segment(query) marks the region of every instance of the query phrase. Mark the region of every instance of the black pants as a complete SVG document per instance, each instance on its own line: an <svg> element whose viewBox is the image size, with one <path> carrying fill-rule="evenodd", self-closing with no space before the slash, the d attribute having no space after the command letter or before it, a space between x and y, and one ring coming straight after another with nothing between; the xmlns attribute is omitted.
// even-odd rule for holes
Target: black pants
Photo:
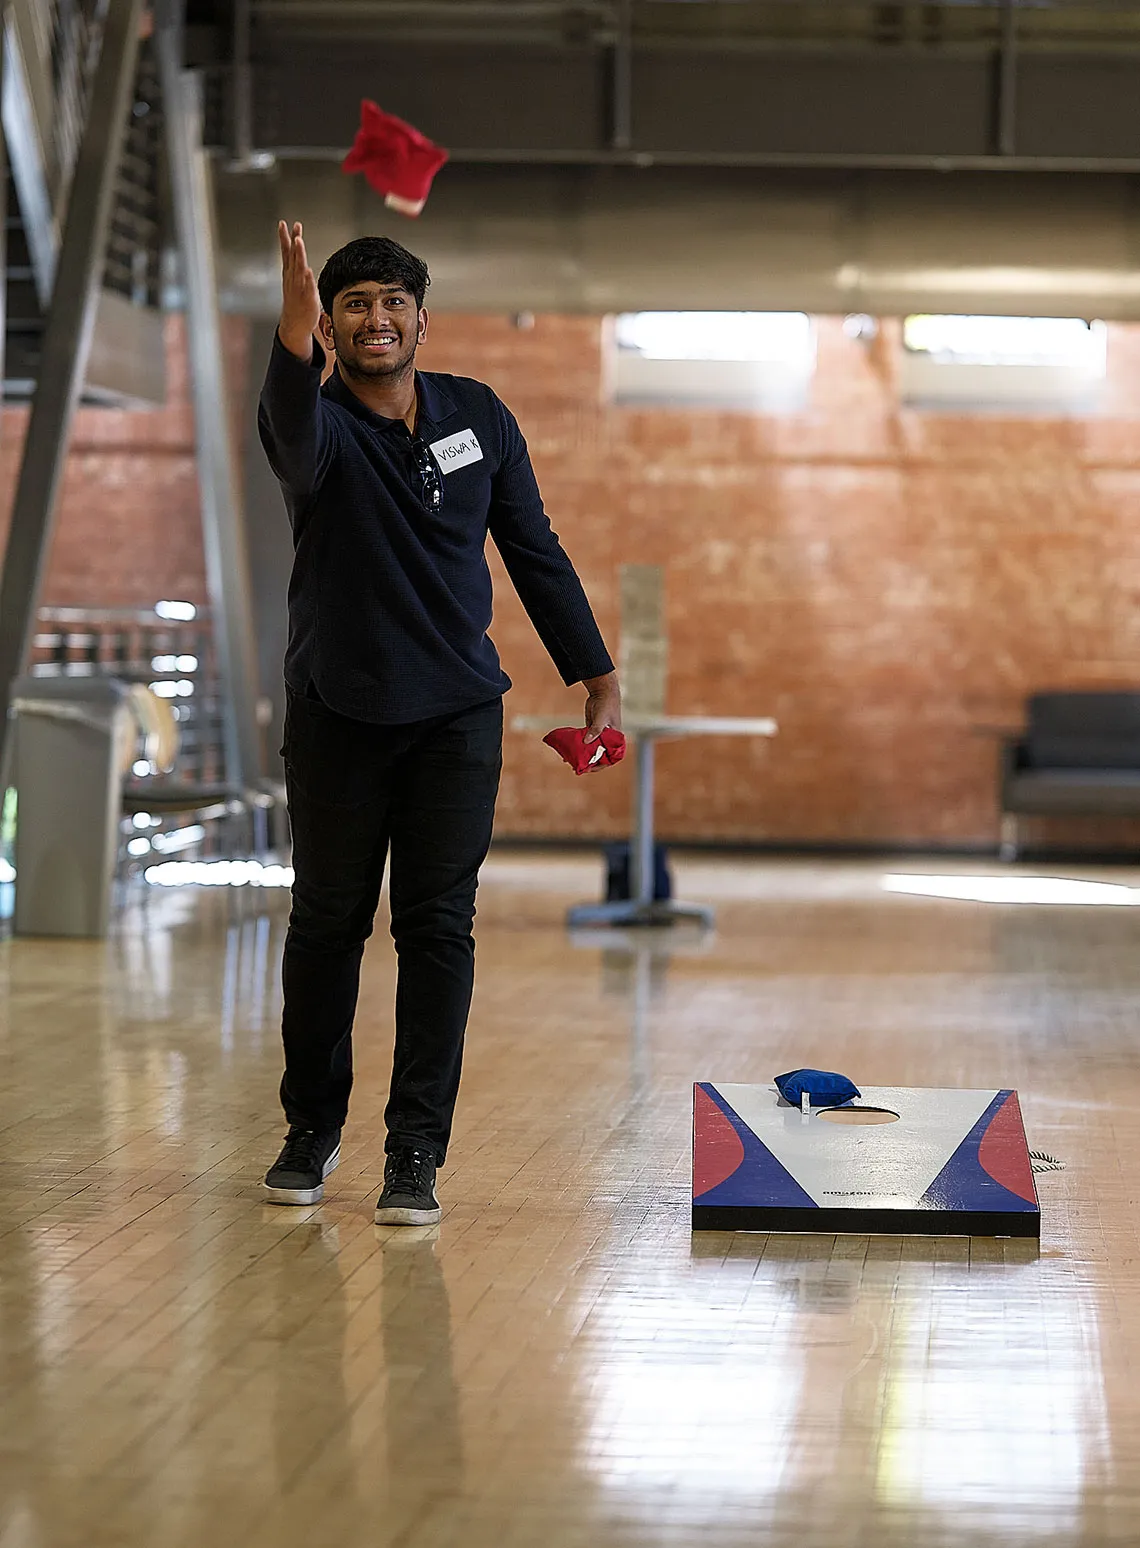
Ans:
<svg viewBox="0 0 1140 1548"><path fill-rule="evenodd" d="M295 877L283 966L285 1071L280 1096L289 1123L316 1129L344 1124L352 1081L352 1032L364 944L371 932L389 850L391 929L398 956L395 1055L389 1102L386 1109L387 1149L408 1142L430 1150L442 1163L449 1140L474 977L473 920L478 873L490 842L502 751L502 699L452 715L401 726L372 726L340 716L315 699L289 694L284 751Z"/></svg>

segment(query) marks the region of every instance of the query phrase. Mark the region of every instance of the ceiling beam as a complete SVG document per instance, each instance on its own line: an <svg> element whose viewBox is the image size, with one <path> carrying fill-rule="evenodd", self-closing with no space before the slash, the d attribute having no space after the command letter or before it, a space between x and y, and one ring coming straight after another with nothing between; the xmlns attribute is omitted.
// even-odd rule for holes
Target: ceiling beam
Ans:
<svg viewBox="0 0 1140 1548"><path fill-rule="evenodd" d="M777 48L734 50L667 47L435 42L417 46L415 71L382 72L369 52L329 39L300 52L277 39L274 56L252 64L250 82L250 150L286 157L342 156L352 142L364 96L413 123L461 160L654 164L983 167L990 165L1130 169L1140 160L1140 47L1097 53L1029 50L1009 33L1003 47L928 51L855 48L800 54ZM218 120L207 131L211 148L230 151L232 127Z"/></svg>

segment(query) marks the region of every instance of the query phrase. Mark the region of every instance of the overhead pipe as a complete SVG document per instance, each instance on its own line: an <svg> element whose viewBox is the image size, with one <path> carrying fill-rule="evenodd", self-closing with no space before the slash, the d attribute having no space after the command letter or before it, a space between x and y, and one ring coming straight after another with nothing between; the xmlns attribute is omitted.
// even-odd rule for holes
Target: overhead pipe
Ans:
<svg viewBox="0 0 1140 1548"><path fill-rule="evenodd" d="M487 167L450 165L414 228L400 221L398 234L430 262L435 310L606 312L675 308L696 292L704 309L747 310L788 309L830 313L980 312L1140 319L1140 276L1129 257L1140 249L1140 211L1126 177L855 172L766 172L673 168ZM373 195L317 162L281 162L273 180L219 176L219 267L223 304L231 310L275 317L281 301L275 222L280 208L297 211L315 260L357 236L396 229Z"/></svg>

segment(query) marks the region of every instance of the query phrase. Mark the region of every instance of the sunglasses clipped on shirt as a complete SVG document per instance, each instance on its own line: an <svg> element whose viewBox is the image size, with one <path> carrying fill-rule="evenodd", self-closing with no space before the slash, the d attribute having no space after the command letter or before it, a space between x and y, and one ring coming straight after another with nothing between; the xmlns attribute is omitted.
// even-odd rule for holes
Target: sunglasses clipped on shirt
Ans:
<svg viewBox="0 0 1140 1548"><path fill-rule="evenodd" d="M423 502L428 511L433 514L438 513L442 503L442 482L440 472L428 445L417 436L413 436L411 444L417 472L420 477Z"/></svg>

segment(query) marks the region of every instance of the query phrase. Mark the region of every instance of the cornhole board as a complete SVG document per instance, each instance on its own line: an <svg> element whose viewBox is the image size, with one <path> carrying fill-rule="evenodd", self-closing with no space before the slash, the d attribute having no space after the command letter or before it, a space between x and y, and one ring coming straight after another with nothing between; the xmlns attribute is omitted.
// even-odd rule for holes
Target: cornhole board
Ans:
<svg viewBox="0 0 1140 1548"><path fill-rule="evenodd" d="M855 1106L884 1108L899 1115L897 1122L854 1127L823 1119L818 1108L806 1115L780 1098L775 1086L700 1082L694 1088L692 1229L697 1230L1040 1237L1040 1211L1017 1091L889 1087L864 1087Z"/></svg>

